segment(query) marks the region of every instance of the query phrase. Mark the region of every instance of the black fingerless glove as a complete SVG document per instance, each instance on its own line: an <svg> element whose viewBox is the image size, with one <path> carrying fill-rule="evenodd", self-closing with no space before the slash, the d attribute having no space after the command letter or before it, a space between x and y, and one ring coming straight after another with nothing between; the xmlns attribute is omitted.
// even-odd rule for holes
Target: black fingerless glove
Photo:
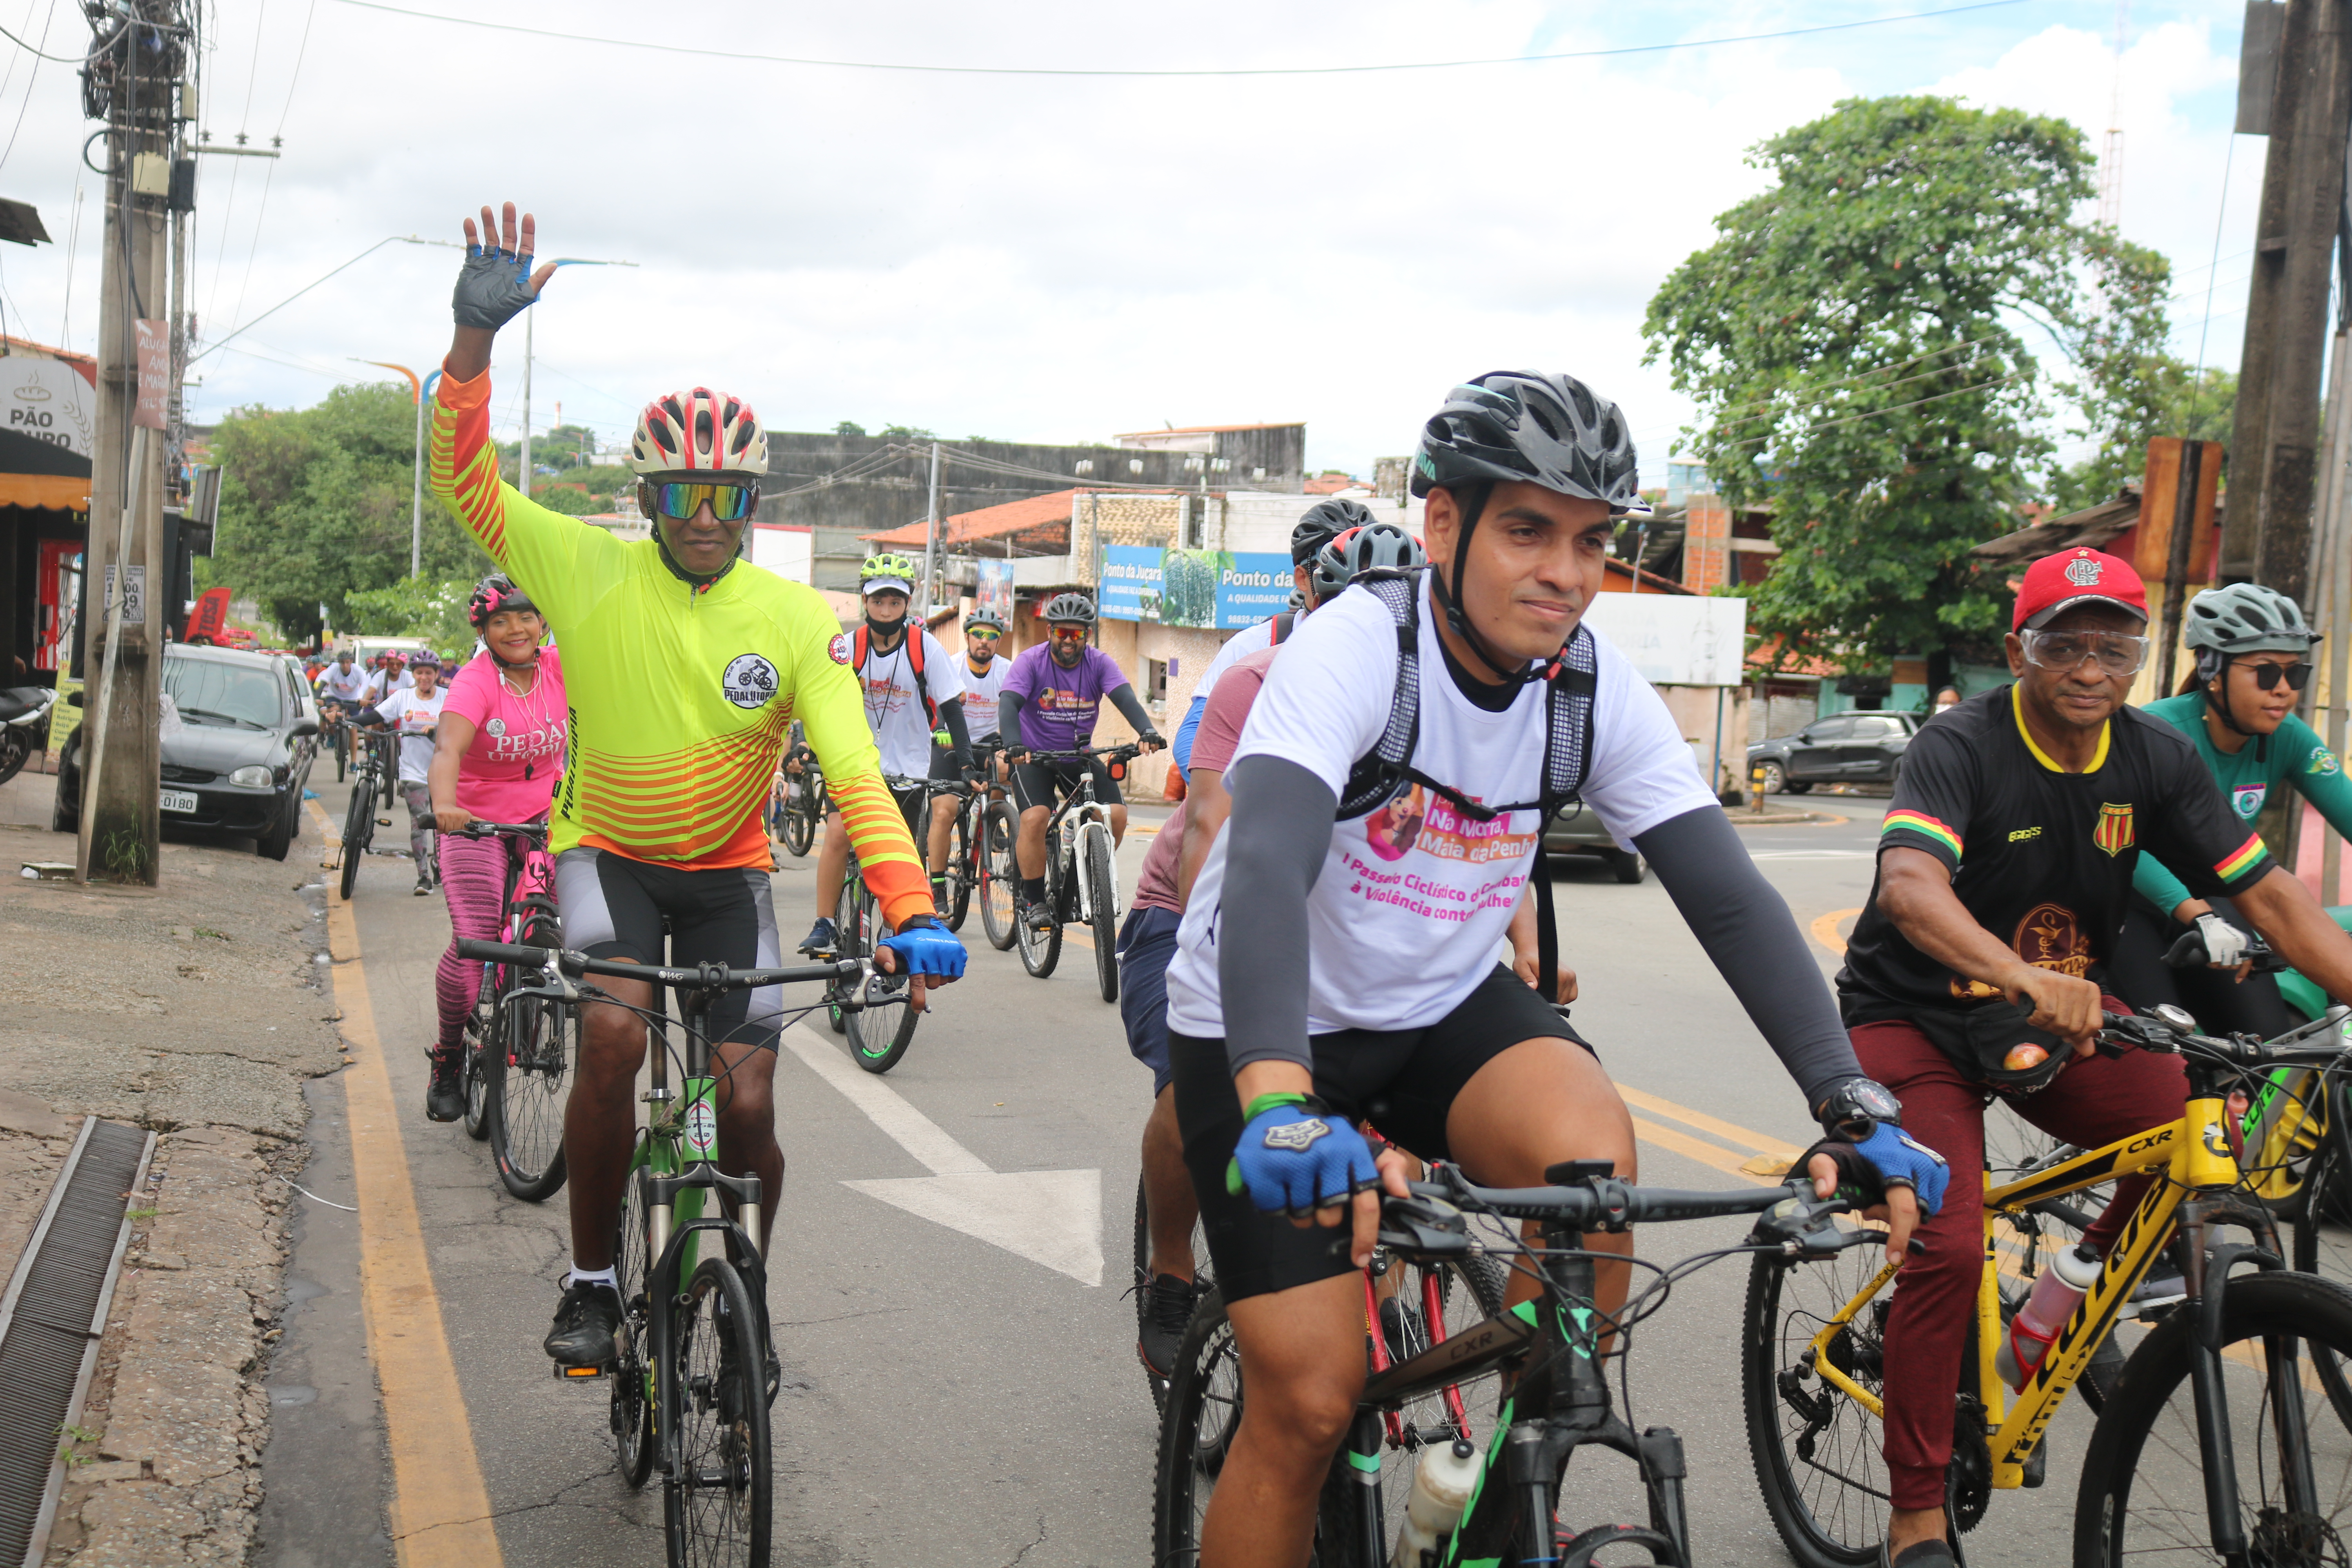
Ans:
<svg viewBox="0 0 2352 1568"><path fill-rule="evenodd" d="M470 246L453 295L453 313L457 325L498 331L536 299L529 282L533 258L500 249Z"/></svg>

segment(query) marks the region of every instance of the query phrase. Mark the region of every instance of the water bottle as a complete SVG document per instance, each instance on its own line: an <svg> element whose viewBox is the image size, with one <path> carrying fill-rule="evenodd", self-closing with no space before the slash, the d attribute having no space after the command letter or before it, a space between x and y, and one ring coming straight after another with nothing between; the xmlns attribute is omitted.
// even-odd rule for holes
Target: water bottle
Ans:
<svg viewBox="0 0 2352 1568"><path fill-rule="evenodd" d="M1434 1446L1425 1450L1413 1479L1404 1521L1389 1560L1390 1568L1421 1568L1423 1552L1434 1552L1441 1541L1455 1530L1482 1470L1474 1445L1459 1437L1448 1446Z"/></svg>
<svg viewBox="0 0 2352 1568"><path fill-rule="evenodd" d="M2019 1389L2035 1373L2057 1336L2102 1270L2099 1255L2079 1243L2058 1253L2036 1280L2027 1300L2011 1321L2008 1335L1997 1352L1996 1366L2002 1382Z"/></svg>

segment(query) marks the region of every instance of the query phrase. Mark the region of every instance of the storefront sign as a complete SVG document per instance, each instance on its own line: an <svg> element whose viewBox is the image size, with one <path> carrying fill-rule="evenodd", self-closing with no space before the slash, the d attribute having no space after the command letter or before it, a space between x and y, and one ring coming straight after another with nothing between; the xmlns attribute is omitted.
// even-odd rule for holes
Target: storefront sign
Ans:
<svg viewBox="0 0 2352 1568"><path fill-rule="evenodd" d="M1292 587L1291 563L1287 554L1191 551L1130 546L1106 546L1097 597L1100 614L1108 618L1156 621L1166 626L1235 630L1261 622L1286 609Z"/></svg>

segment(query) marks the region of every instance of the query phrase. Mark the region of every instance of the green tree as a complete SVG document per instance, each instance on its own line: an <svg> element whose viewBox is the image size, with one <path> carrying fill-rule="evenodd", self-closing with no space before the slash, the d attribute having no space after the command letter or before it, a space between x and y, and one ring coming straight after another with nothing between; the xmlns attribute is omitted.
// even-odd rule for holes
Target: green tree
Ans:
<svg viewBox="0 0 2352 1568"><path fill-rule="evenodd" d="M415 408L404 384L340 386L320 404L299 411L241 408L222 420L212 444L224 470L219 526L205 581L250 596L282 633L303 643L317 639L321 604L337 626L355 625L352 595L390 587L409 575ZM475 580L490 563L457 521L428 497L423 513L423 576L435 583Z"/></svg>
<svg viewBox="0 0 2352 1568"><path fill-rule="evenodd" d="M2191 365L2167 353L2149 356L2130 385L2130 400L2119 408L2096 453L2060 473L2051 484L2050 498L2055 510L2063 514L2111 500L2126 481L2137 481L2145 471L2147 442L2157 436L2177 436L2200 440L2226 442L2231 439L2237 384L2236 374L2209 367L2199 375Z"/></svg>
<svg viewBox="0 0 2352 1568"><path fill-rule="evenodd" d="M867 433L864 427L853 421L845 419L837 424L833 433L838 436L864 437Z"/></svg>
<svg viewBox="0 0 2352 1568"><path fill-rule="evenodd" d="M1778 637L1783 657L1822 653L1860 668L1899 652L1980 647L2001 628L2008 596L1999 573L1979 572L1968 549L2015 528L2019 506L2039 491L2053 453L2035 348L2045 333L2064 353L2072 375L2051 384L2097 429L2116 428L2136 405L2135 374L2164 341L2165 260L2072 215L2092 194L2093 158L2080 131L2063 121L1922 96L1844 100L1824 117L1767 140L1749 154L1778 184L1718 217L1717 242L1685 259L1652 300L1644 327L1650 359L1667 356L1675 385L1698 403L1702 420L1685 443L1733 505L1769 505L1779 554L1766 581L1748 588L1751 630Z"/></svg>
<svg viewBox="0 0 2352 1568"><path fill-rule="evenodd" d="M462 578L441 580L422 574L404 578L383 588L354 591L347 596L348 629L364 635L426 637L438 650L460 650L470 647L477 635L467 618L466 606L475 579Z"/></svg>

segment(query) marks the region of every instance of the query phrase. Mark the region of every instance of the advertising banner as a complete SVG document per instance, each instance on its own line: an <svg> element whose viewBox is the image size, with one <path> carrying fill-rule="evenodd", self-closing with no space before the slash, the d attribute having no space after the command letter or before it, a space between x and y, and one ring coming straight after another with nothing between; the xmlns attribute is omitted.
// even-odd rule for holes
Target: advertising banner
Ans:
<svg viewBox="0 0 2352 1568"><path fill-rule="evenodd" d="M1239 629L1265 621L1286 610L1293 588L1292 561L1286 552L1226 554L1218 578L1214 625L1221 629Z"/></svg>
<svg viewBox="0 0 2352 1568"><path fill-rule="evenodd" d="M1145 546L1106 546L1098 598L1099 613L1107 618L1155 621L1167 626L1234 630L1265 621L1286 608L1292 586L1288 554L1176 550Z"/></svg>
<svg viewBox="0 0 2352 1568"><path fill-rule="evenodd" d="M1733 597L1606 593L1593 595L1585 613L1584 622L1622 653L1643 679L1656 685L1737 686L1742 683L1746 600Z"/></svg>
<svg viewBox="0 0 2352 1568"><path fill-rule="evenodd" d="M974 597L976 610L993 611L1008 629L1013 625L1014 603L1014 564L1013 561L982 559L977 562L978 574Z"/></svg>
<svg viewBox="0 0 2352 1568"><path fill-rule="evenodd" d="M1100 616L1132 621L1158 619L1164 580L1161 561L1165 552L1156 547L1114 546L1104 547L1102 575L1097 597ZM984 575L991 563L983 560L980 564Z"/></svg>

